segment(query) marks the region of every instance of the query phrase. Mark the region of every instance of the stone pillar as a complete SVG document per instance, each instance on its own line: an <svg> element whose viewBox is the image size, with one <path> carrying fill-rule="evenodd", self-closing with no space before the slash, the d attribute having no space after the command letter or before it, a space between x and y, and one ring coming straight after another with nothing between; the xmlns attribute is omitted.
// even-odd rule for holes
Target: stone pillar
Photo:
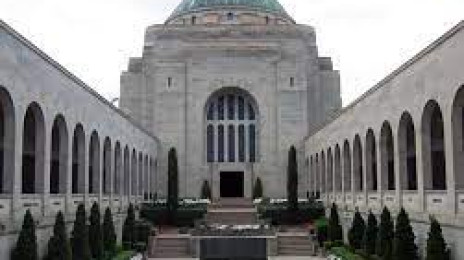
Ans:
<svg viewBox="0 0 464 260"><path fill-rule="evenodd" d="M448 213L453 215L457 213L456 200L456 191L454 169L455 162L454 153L453 130L453 125L451 121L451 112L444 111L443 119L444 127L444 148L446 164L446 178L447 196L447 200L446 198L447 203L446 208L447 206Z"/></svg>
<svg viewBox="0 0 464 260"><path fill-rule="evenodd" d="M72 213L73 206L72 193L72 179L73 151L73 132L69 130L68 138L67 143L68 141L68 146L67 155L68 159L66 163L67 163L66 181L65 186L66 187L65 192L65 214L67 215L71 215Z"/></svg>
<svg viewBox="0 0 464 260"><path fill-rule="evenodd" d="M114 206L114 202L113 202L115 194L114 187L115 178L116 170L116 158L115 154L116 142L115 142L112 147L110 147L109 155L108 155L110 159L109 166L110 164L107 174L109 174L110 175L106 177L108 178L109 176L110 180L109 195L109 207L111 208L112 212L114 212L113 208ZM110 149L113 147L114 147L114 149Z"/></svg>
<svg viewBox="0 0 464 260"><path fill-rule="evenodd" d="M399 140L398 135L394 136L393 135L394 140L393 142L394 150L393 155L394 159L394 163L395 193L396 206L399 208L403 207L402 194L401 182L400 167L400 153Z"/></svg>
<svg viewBox="0 0 464 260"><path fill-rule="evenodd" d="M99 149L97 152L99 153L99 156L98 161L99 159L98 166L99 167L98 174L98 186L97 184L98 190L98 202L100 209L104 208L103 205L103 185L105 185L103 182L103 176L104 168L106 163L104 159L104 156L105 142L103 138L103 142L100 143L100 145L98 145Z"/></svg>
<svg viewBox="0 0 464 260"><path fill-rule="evenodd" d="M381 151L382 151L380 143L381 143L381 136L380 131L377 136L379 136L378 137L375 142L376 142L376 153L377 181L377 187L379 199L379 203L381 210L382 210L384 206L383 195L384 194L383 187L382 168L381 157L382 159Z"/></svg>
<svg viewBox="0 0 464 260"><path fill-rule="evenodd" d="M19 221L23 218L22 213L22 158L23 136L23 120L19 119L16 121L15 144L13 148L14 156L14 170L13 175L14 173L13 186L13 193L11 209L11 215L14 221ZM21 113L15 113L19 115L23 113Z"/></svg>
<svg viewBox="0 0 464 260"><path fill-rule="evenodd" d="M43 146L44 151L43 158L39 155L36 156L36 160L39 160L37 163L40 167L40 163L43 165L43 174L41 182L37 183L35 189L36 193L42 192L42 212L43 216L49 216L50 214L50 173L51 143L51 127L44 121L44 138L43 142L44 148ZM40 159L44 160L41 162L40 161ZM37 175L37 169L36 172Z"/></svg>
<svg viewBox="0 0 464 260"><path fill-rule="evenodd" d="M425 185L424 166L424 162L423 143L423 139L424 137L422 132L421 127L420 121L414 123L418 126L415 132L416 152L417 174L417 190L418 194L419 212L424 212L426 207L425 206Z"/></svg>
<svg viewBox="0 0 464 260"><path fill-rule="evenodd" d="M84 152L84 159L84 200L83 202L87 210L89 203L89 180L90 182L89 178L89 165L90 161L89 158L90 152L89 154L90 148L90 134L86 133L85 134L85 142L83 154Z"/></svg>

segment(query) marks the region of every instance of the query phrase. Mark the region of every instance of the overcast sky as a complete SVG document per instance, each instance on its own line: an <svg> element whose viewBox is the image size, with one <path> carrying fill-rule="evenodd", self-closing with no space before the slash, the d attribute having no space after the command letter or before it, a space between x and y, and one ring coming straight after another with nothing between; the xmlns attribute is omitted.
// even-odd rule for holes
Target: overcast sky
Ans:
<svg viewBox="0 0 464 260"><path fill-rule="evenodd" d="M280 0L287 11L298 23L312 25L316 28L320 56L332 56L335 68L341 71L342 85L342 96L344 105L351 102L385 76L464 18L464 0ZM119 96L119 73L126 68L129 57L141 55L145 28L152 24L162 23L181 0L0 0L0 18L10 25L48 54L108 99Z"/></svg>

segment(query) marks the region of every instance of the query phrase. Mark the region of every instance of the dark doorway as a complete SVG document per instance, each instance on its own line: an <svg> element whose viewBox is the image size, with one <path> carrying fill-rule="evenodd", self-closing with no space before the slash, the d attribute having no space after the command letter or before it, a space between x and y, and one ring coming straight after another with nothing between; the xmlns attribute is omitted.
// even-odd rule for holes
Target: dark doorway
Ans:
<svg viewBox="0 0 464 260"><path fill-rule="evenodd" d="M223 198L240 198L244 196L244 173L242 172L221 172L220 175L220 196Z"/></svg>

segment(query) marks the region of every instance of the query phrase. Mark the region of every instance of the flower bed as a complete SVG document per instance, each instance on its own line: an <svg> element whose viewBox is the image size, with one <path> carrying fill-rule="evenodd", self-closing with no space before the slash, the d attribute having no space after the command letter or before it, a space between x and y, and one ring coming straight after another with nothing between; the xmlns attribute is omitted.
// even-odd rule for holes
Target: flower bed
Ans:
<svg viewBox="0 0 464 260"><path fill-rule="evenodd" d="M260 200L255 200L255 205L257 205L258 211L260 218L268 221L273 225L285 225L311 223L315 220L325 215L325 210L323 204L314 200L300 199L299 202L297 211L293 212L288 211L287 207L288 203L285 199L264 199Z"/></svg>
<svg viewBox="0 0 464 260"><path fill-rule="evenodd" d="M217 224L213 225L202 225L197 228L193 230L191 234L195 236L249 236L247 237L254 236L264 236L273 235L274 233L269 225L222 225Z"/></svg>

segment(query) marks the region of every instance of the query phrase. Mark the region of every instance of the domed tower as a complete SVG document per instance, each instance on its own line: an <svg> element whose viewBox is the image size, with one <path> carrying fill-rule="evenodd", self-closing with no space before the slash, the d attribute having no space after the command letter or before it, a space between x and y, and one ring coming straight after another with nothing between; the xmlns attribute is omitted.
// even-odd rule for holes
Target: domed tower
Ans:
<svg viewBox="0 0 464 260"><path fill-rule="evenodd" d="M319 57L314 28L297 24L276 0L183 0L163 24L147 27L142 57L130 59L128 69L122 73L120 107L160 138L162 150L158 153L166 156L158 161L157 185L160 196L166 192L167 152L171 147L177 148L179 165L179 188L181 196L192 197L198 196L204 179L210 183L214 198L227 197L251 197L253 185L257 177L261 177L266 197L285 197L287 155L290 145L299 146L304 137L313 132L341 107L339 72L333 69L331 58ZM304 158L300 158L301 174L308 171Z"/></svg>
<svg viewBox="0 0 464 260"><path fill-rule="evenodd" d="M189 0L183 0L167 20L165 24L188 24L192 25L201 24L285 24L294 24L293 20L286 12L277 0Z"/></svg>

